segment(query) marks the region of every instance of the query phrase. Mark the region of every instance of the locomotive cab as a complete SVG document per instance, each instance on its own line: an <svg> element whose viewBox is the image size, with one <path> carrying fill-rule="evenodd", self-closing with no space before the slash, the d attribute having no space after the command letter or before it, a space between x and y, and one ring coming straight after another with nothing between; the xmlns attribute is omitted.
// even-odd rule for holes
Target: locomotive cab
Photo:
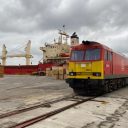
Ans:
<svg viewBox="0 0 128 128"><path fill-rule="evenodd" d="M103 55L103 49L99 43L95 42L84 41L81 45L76 46L72 47L69 63L69 67L68 70L69 72L67 81L68 81L70 88L71 86L74 90L83 89L81 90L90 88L92 89L96 89L98 83L102 83L102 79L104 78L103 65L104 56Z"/></svg>
<svg viewBox="0 0 128 128"><path fill-rule="evenodd" d="M84 45L82 44L81 46L77 46L73 48L72 48L69 64L69 73L68 77L71 78L76 78L83 79L81 78L88 79L103 79L103 49L99 46L95 44L96 45L92 44Z"/></svg>

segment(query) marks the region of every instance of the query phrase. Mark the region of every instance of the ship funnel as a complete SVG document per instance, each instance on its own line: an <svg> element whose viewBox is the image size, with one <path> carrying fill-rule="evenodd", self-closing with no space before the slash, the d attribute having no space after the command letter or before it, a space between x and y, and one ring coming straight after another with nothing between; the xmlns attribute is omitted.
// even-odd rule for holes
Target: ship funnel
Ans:
<svg viewBox="0 0 128 128"><path fill-rule="evenodd" d="M78 45L79 43L79 38L76 33L77 32L74 32L71 37L71 46Z"/></svg>

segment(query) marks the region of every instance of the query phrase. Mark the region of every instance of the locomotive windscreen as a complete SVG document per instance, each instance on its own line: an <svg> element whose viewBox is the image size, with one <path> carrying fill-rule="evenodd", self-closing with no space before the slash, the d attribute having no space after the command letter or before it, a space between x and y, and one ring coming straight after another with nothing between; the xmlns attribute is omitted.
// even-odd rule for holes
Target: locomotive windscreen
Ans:
<svg viewBox="0 0 128 128"><path fill-rule="evenodd" d="M83 50L79 51L81 50L73 50L71 56L70 60L71 59L73 61L80 61L84 60L87 61L96 60L100 60L101 56L100 58L100 54L101 50L97 48L95 49L88 49L81 51Z"/></svg>
<svg viewBox="0 0 128 128"><path fill-rule="evenodd" d="M85 52L85 56L84 60L99 60L100 58L100 49L87 49Z"/></svg>
<svg viewBox="0 0 128 128"><path fill-rule="evenodd" d="M78 51L74 50L76 51L72 51L71 58L72 61L79 61L83 60L84 56L84 51Z"/></svg>

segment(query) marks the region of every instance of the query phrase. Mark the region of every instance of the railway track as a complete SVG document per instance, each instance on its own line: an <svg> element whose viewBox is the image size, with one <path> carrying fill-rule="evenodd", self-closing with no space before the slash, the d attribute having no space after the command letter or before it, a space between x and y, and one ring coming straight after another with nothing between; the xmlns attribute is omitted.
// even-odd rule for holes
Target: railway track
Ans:
<svg viewBox="0 0 128 128"><path fill-rule="evenodd" d="M24 128L28 126L33 125L33 124L43 120L57 114L59 114L59 113L71 108L81 104L88 101L92 100L96 98L96 96L94 97L85 97L73 96L75 97L71 97L64 100L65 104L66 104L66 102L70 101L72 102L66 105L63 106L63 105L59 108L56 109L56 107L54 110L50 110L50 111L40 115L24 121L22 121L19 123L17 123L8 127L9 128ZM62 100L57 102L61 104L60 102L62 102Z"/></svg>
<svg viewBox="0 0 128 128"><path fill-rule="evenodd" d="M33 110L37 110L35 109L40 108L46 107L47 109L53 108L49 106L56 104L63 104L58 107L53 107L54 108L50 110L47 112L46 110L46 112L36 116L20 121L16 121L14 124L10 124L10 125L5 127L10 128L24 128L28 126L32 125L36 123L52 116L71 108L81 104L85 102L92 100L90 101L92 101L98 96L93 97L89 97L73 96L69 96L67 97L63 97L63 98L48 102L48 103L41 104L39 105L33 106L29 108L19 110L10 112L10 113L3 114L0 118L3 119L9 118L9 119L13 117L14 118L13 121L16 119L15 115L20 116L21 114L25 114L27 116L26 112ZM57 106L59 105L55 105ZM49 108L47 108L48 106ZM22 118L21 116L20 118Z"/></svg>
<svg viewBox="0 0 128 128"><path fill-rule="evenodd" d="M41 103L37 103L37 104L30 107L25 108L12 111L5 113L0 115L0 119L1 119L11 116L19 114L25 112L36 109L40 107L46 107L50 105L48 104L52 104L60 101L65 100L69 98L71 98L75 95L68 95L70 96L60 97L62 98L57 98L53 100L48 101L48 102Z"/></svg>

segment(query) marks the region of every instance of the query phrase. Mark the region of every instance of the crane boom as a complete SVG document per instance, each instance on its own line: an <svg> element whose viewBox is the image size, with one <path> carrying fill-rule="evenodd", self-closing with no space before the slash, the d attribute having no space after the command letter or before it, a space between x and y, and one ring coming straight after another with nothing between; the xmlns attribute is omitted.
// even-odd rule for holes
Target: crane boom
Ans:
<svg viewBox="0 0 128 128"><path fill-rule="evenodd" d="M2 55L0 58L2 59L2 65L6 65L6 60L7 58L20 57L25 57L26 59L26 65L30 65L30 58L34 58L33 57L30 52L31 46L31 41L29 40L25 49L25 53L23 54L17 54L7 55L7 52L5 44L4 46L3 44Z"/></svg>

